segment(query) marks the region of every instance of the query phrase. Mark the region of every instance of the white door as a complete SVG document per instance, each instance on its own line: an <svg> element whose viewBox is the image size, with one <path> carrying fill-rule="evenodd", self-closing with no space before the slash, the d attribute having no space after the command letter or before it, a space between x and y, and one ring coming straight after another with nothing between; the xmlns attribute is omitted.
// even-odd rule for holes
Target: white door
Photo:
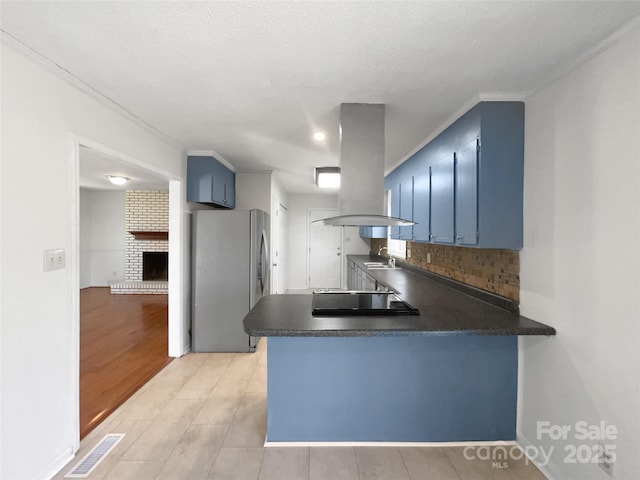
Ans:
<svg viewBox="0 0 640 480"><path fill-rule="evenodd" d="M288 288L287 271L287 244L288 222L287 209L283 206L279 204L277 224L278 232L278 244L276 253L277 255L276 260L278 272L277 293L281 294L286 293Z"/></svg>
<svg viewBox="0 0 640 480"><path fill-rule="evenodd" d="M280 243L279 214L279 203L276 198L272 196L271 200L271 215L270 219L271 223L270 227L271 236L270 234L271 246L271 276L270 293L275 294L279 293L278 290L279 277L278 258L278 247Z"/></svg>
<svg viewBox="0 0 640 480"><path fill-rule="evenodd" d="M272 240L273 244L272 255L272 275L271 294L285 294L288 288L287 271L287 243L288 225L287 210L274 196L272 207L274 223L272 225Z"/></svg>
<svg viewBox="0 0 640 480"><path fill-rule="evenodd" d="M309 209L309 288L341 288L342 258L342 227L324 226L322 222L312 223L316 220L338 215L337 209Z"/></svg>

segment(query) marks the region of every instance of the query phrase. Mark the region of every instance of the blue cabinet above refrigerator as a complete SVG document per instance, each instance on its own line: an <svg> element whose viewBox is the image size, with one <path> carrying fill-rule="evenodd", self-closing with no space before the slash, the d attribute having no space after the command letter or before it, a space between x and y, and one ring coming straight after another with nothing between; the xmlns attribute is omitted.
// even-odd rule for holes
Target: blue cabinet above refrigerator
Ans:
<svg viewBox="0 0 640 480"><path fill-rule="evenodd" d="M187 161L187 201L190 202L207 204L213 206L227 208L235 208L235 173L215 158L211 156L188 156Z"/></svg>

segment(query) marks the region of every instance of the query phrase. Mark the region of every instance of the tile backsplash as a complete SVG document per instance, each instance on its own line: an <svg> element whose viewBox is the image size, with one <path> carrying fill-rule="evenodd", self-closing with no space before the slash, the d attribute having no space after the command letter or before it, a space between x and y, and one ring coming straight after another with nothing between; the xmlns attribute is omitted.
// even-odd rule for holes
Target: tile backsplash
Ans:
<svg viewBox="0 0 640 480"><path fill-rule="evenodd" d="M411 252L411 257L403 261L408 264L496 294L519 302L519 252L510 250L484 249L429 244L413 242L407 242L407 250ZM381 247L386 245L386 239L371 239L371 254L377 253ZM428 253L431 258L431 263L427 263Z"/></svg>

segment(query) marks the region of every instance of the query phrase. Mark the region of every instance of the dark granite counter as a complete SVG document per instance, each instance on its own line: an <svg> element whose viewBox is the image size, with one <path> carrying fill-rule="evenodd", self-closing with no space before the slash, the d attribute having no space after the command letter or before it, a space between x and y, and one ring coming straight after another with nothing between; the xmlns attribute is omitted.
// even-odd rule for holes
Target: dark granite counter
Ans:
<svg viewBox="0 0 640 480"><path fill-rule="evenodd" d="M476 297L471 289L465 293L450 282L440 281L407 268L389 270L367 270L368 274L397 291L399 297L420 310L420 316L366 317L351 316L337 317L314 317L311 313L312 295L289 294L264 296L244 319L244 330L252 336L302 336L323 337L388 336L405 335L471 333L479 335L555 335L554 328L519 315L507 303L502 305L500 300L493 302L490 295L480 291ZM380 261L380 257L348 256L366 271L364 261Z"/></svg>

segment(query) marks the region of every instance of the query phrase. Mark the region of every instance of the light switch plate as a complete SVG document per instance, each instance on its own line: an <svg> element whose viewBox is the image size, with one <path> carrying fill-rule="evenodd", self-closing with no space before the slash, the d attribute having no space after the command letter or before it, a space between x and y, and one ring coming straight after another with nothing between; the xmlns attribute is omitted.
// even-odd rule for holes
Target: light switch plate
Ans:
<svg viewBox="0 0 640 480"><path fill-rule="evenodd" d="M51 250L44 250L44 271L49 271L61 269L65 268L65 249L53 249Z"/></svg>

